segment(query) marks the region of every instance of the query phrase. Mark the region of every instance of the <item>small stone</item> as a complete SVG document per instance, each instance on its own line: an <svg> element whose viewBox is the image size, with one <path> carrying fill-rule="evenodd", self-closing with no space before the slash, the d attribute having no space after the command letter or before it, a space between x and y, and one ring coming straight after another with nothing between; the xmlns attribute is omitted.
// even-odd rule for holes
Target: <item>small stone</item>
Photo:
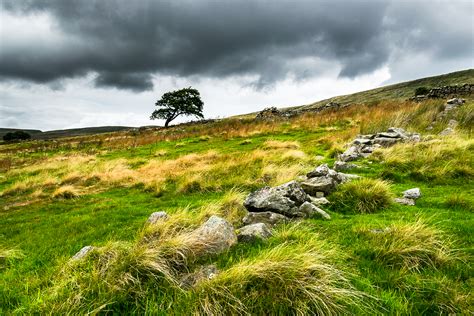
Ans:
<svg viewBox="0 0 474 316"><path fill-rule="evenodd" d="M371 144L372 142L372 140L371 139L363 138L356 138L353 142L353 144L359 145L364 144Z"/></svg>
<svg viewBox="0 0 474 316"><path fill-rule="evenodd" d="M85 246L70 259L72 260L79 260L83 258L90 252L96 248L92 246Z"/></svg>
<svg viewBox="0 0 474 316"><path fill-rule="evenodd" d="M415 199L415 200L421 197L421 192L419 188L413 188L408 190L407 190L403 192L403 197L406 198L411 199Z"/></svg>
<svg viewBox="0 0 474 316"><path fill-rule="evenodd" d="M382 146L387 147L391 146L399 142L399 139L395 138L383 137L378 137L373 140L374 145L375 144L378 144Z"/></svg>
<svg viewBox="0 0 474 316"><path fill-rule="evenodd" d="M415 205L415 200L407 198L395 198L394 201L395 202L399 204L413 206Z"/></svg>
<svg viewBox="0 0 474 316"><path fill-rule="evenodd" d="M325 205L330 203L331 202L324 197L319 198L311 197L310 196L311 202L311 203L317 206Z"/></svg>
<svg viewBox="0 0 474 316"><path fill-rule="evenodd" d="M323 198L325 196L324 192L316 192L315 195L316 198Z"/></svg>
<svg viewBox="0 0 474 316"><path fill-rule="evenodd" d="M168 217L167 213L163 211L158 211L160 212L153 212L149 217L147 220L147 223L152 224L153 224L161 220L165 221Z"/></svg>
<svg viewBox="0 0 474 316"><path fill-rule="evenodd" d="M194 272L186 274L181 278L180 285L183 288L191 288L197 285L199 282L212 279L216 276L217 276L219 272L216 266L212 264L210 265L202 266L195 270Z"/></svg>
<svg viewBox="0 0 474 316"><path fill-rule="evenodd" d="M306 215L306 217L314 217L316 216L324 219L329 220L331 219L330 215L325 212L325 211L314 205L308 202L304 202L300 207L300 211Z"/></svg>
<svg viewBox="0 0 474 316"><path fill-rule="evenodd" d="M442 136L446 136L450 135L454 133L454 129L450 127L447 127L447 128L440 132L439 135Z"/></svg>
<svg viewBox="0 0 474 316"><path fill-rule="evenodd" d="M336 161L334 164L334 170L338 171L342 171L350 169L357 168L358 166L352 163L345 162L341 161Z"/></svg>
<svg viewBox="0 0 474 316"><path fill-rule="evenodd" d="M257 224L253 224L245 226L239 229L237 237L239 242L251 242L255 241L259 239L266 239L272 236L272 232L271 231L267 225L263 223L255 223Z"/></svg>

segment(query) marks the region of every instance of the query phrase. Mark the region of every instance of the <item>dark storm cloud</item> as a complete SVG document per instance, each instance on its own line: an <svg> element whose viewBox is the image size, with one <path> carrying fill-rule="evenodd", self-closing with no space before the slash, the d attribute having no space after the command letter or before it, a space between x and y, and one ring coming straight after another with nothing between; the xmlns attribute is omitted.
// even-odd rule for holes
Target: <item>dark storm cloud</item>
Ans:
<svg viewBox="0 0 474 316"><path fill-rule="evenodd" d="M388 63L393 49L402 48L408 51L427 51L445 59L472 53L472 31L445 20L437 18L439 7L456 7L452 2L404 1L393 3L385 1L168 1L90 0L86 1L40 0L31 1L3 0L3 9L11 14L29 15L41 12L51 15L55 24L53 30L60 38L51 46L37 41L29 44L31 49L26 50L13 40L4 42L0 51L0 79L17 79L45 83L64 78L82 76L90 72L97 72L95 86L120 88L141 91L153 89L152 75L156 73L183 77L195 75L214 78L243 75L256 76L254 84L260 88L284 79L290 75L297 79L319 75L322 70L319 64L307 60L313 58L335 62L341 67L340 76L350 78L373 71ZM461 2L461 13L469 18L472 5ZM449 48L463 40L465 45L458 45L455 50ZM451 33L456 33L456 39L452 38Z"/></svg>

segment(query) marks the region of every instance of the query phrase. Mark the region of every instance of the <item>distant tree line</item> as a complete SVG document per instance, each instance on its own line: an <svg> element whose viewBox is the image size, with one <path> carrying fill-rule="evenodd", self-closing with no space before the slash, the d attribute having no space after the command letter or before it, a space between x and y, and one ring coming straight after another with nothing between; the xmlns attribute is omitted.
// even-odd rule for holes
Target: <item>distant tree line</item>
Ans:
<svg viewBox="0 0 474 316"><path fill-rule="evenodd" d="M7 142L11 142L23 140L27 140L31 138L31 135L28 133L24 131L13 131L15 132L10 132L6 133L3 137L3 140Z"/></svg>

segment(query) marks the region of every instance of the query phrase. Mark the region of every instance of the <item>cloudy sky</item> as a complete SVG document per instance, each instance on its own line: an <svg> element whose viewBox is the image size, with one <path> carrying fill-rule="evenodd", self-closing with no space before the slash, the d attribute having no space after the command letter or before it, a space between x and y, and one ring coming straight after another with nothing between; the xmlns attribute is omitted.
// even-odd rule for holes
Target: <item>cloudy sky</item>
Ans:
<svg viewBox="0 0 474 316"><path fill-rule="evenodd" d="M291 0L287 1L207 0L154 1L144 0L0 0L0 127L35 128L45 130L89 126L112 125L140 126L163 123L149 120L155 102L164 92L190 86L197 87L203 98L206 117L219 117L259 110L268 106L298 105L337 95L373 88L381 85L474 67L474 15L473 2L469 0L424 1L420 0L385 1Z"/></svg>

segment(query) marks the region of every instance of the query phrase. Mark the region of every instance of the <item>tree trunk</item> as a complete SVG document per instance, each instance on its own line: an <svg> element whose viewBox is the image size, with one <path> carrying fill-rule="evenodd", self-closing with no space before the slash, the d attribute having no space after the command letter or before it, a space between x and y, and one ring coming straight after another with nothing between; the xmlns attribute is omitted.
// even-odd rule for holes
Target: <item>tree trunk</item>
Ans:
<svg viewBox="0 0 474 316"><path fill-rule="evenodd" d="M170 117L166 119L165 123L164 127L165 126L166 129L173 118L171 117Z"/></svg>

